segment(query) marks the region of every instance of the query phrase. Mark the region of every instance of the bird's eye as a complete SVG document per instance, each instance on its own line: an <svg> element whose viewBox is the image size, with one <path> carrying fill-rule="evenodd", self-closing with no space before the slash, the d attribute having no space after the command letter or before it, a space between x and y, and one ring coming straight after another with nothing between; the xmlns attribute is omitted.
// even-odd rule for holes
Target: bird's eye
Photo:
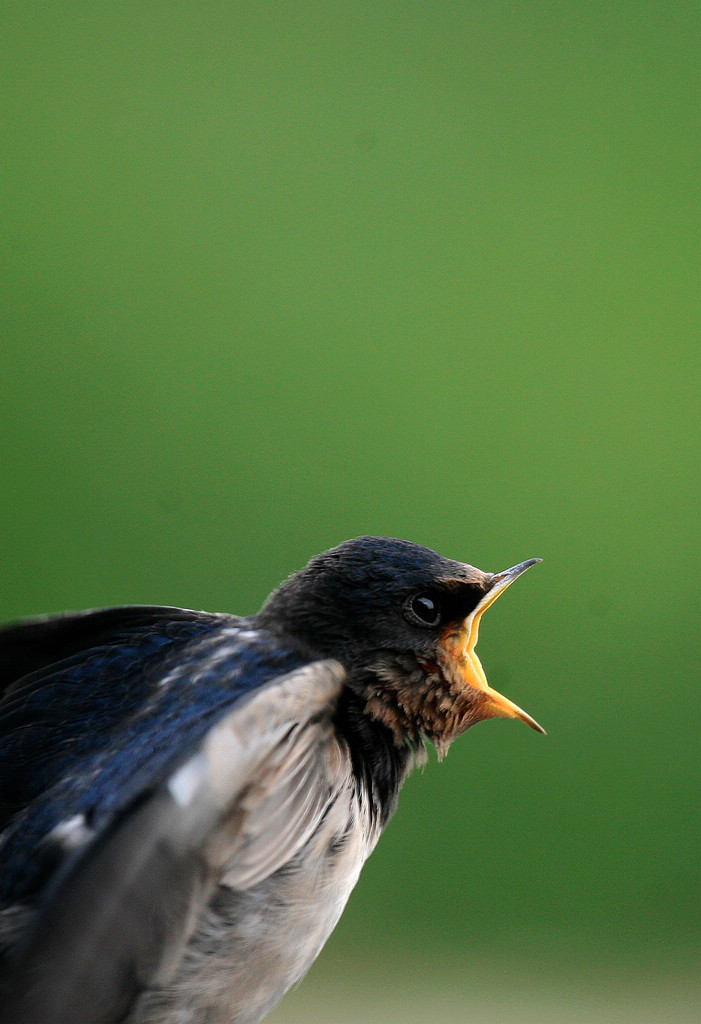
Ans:
<svg viewBox="0 0 701 1024"><path fill-rule="evenodd" d="M435 626L439 623L441 616L441 611L439 602L432 596L424 593L412 597L407 604L407 608L413 618L423 625Z"/></svg>

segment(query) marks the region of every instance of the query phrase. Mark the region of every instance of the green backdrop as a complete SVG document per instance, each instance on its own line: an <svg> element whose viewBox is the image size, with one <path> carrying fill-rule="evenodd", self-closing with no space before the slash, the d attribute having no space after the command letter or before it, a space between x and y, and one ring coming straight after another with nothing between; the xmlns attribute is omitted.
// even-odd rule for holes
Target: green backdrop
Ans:
<svg viewBox="0 0 701 1024"><path fill-rule="evenodd" d="M222 2L6 3L0 9L2 124L1 242L2 617L126 602L156 602L250 613L277 582L319 550L361 532L404 536L493 571L534 555L545 559L486 618L479 651L491 682L544 723L547 739L509 721L482 724L411 783L321 963L276 1019L403 1020L520 1021L565 1021L662 1019L668 996L680 1021L690 1001L699 920L698 437L698 96L699 6L684 2Z"/></svg>

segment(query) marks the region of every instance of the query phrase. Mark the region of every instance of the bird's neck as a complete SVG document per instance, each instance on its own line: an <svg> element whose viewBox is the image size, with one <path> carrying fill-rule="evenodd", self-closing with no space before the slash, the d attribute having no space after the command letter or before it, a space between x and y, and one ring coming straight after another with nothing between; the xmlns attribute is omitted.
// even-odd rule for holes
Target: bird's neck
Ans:
<svg viewBox="0 0 701 1024"><path fill-rule="evenodd" d="M424 751L415 751L409 744L398 745L392 731L381 722L373 719L365 713L366 698L347 685L343 691L337 710L337 725L347 742L350 750L355 775L359 784L367 790L381 827L385 825L395 810L398 795L417 758Z"/></svg>

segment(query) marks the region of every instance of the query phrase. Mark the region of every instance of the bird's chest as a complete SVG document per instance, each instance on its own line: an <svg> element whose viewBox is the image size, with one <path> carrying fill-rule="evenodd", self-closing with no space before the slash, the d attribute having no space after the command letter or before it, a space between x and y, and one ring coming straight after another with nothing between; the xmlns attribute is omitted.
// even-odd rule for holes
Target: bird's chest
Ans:
<svg viewBox="0 0 701 1024"><path fill-rule="evenodd" d="M272 1009L287 990L305 974L336 925L366 859L380 836L368 803L355 786L349 785L337 796L311 837L292 859L268 877L245 889L227 883L226 875L204 911L173 979L144 999L129 1024L256 1024Z"/></svg>

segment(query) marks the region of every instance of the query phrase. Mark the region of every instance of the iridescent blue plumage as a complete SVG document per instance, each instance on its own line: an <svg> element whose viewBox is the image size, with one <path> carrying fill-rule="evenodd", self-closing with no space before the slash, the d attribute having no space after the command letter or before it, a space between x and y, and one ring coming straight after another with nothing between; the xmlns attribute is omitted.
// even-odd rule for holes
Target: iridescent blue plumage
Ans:
<svg viewBox="0 0 701 1024"><path fill-rule="evenodd" d="M173 619L165 607L157 619L151 608L144 610L142 625L134 608L134 620L98 643L30 675L6 695L0 710L0 801L14 818L3 840L3 870L0 876L0 902L24 898L42 884L55 865L55 852L48 838L61 823L81 814L90 828L98 832L137 796L154 788L194 748L214 722L268 680L298 667L303 659L273 642L270 637L247 626L246 620L193 612L191 619ZM91 643L90 615L79 617L86 643Z"/></svg>

